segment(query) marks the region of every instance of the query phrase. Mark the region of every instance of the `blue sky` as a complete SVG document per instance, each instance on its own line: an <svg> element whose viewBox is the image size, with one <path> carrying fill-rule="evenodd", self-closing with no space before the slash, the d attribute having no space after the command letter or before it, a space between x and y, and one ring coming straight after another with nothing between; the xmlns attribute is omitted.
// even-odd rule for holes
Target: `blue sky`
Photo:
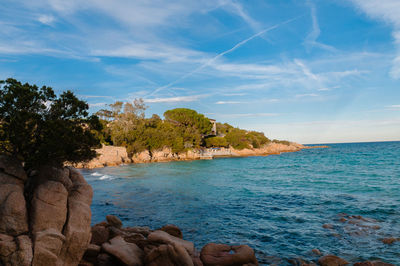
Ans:
<svg viewBox="0 0 400 266"><path fill-rule="evenodd" d="M147 1L109 0L39 0L33 1L1 0L0 8L0 79L13 77L25 82L52 86L58 93L69 88L90 103L91 110L95 111L117 100L129 101L141 97L149 106L147 114L156 113L162 115L164 111L177 107L192 108L220 121L244 128L262 131L270 138L286 139L303 143L315 143L390 140L400 140L400 0L316 0L302 1L254 0L250 1L218 0L213 1L165 0Z"/></svg>

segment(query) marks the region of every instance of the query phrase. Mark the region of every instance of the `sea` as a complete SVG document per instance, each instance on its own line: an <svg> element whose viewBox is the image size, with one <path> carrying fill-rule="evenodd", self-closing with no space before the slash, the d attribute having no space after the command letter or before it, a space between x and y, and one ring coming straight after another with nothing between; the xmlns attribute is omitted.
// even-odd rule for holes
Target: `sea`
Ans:
<svg viewBox="0 0 400 266"><path fill-rule="evenodd" d="M288 265L288 259L297 258L313 261L319 259L311 250L316 248L324 254L335 254L352 263L367 260L380 260L400 266L400 241L392 244L383 244L382 239L391 237L400 238L400 142L371 142L365 143L328 144L329 148L311 149L262 157L222 158L210 160L184 161L163 163L135 164L81 171L93 188L92 219L93 224L103 221L108 214L117 215L123 222L124 226L148 226L154 230L168 224L174 224L180 227L186 240L193 241L199 250L207 243L246 244L253 248L261 265Z"/></svg>

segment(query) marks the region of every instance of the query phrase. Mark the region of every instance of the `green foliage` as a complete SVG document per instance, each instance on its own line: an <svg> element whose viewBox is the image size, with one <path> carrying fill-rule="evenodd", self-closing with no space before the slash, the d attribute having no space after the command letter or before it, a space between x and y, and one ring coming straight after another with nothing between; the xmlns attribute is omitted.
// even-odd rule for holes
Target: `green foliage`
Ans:
<svg viewBox="0 0 400 266"><path fill-rule="evenodd" d="M89 160L97 156L93 148L100 144L93 131L102 129L97 116L89 116L87 103L76 98L72 91L67 91L57 97L51 87L44 86L39 89L36 85L24 84L12 78L0 82L1 87L0 94L0 153L14 156L24 162L27 169L37 168L45 164L60 166L65 162L79 162Z"/></svg>
<svg viewBox="0 0 400 266"><path fill-rule="evenodd" d="M218 134L222 135L226 135L232 128L233 130L233 126L229 125L228 123L224 123L224 124L218 122L217 125L217 130Z"/></svg>
<svg viewBox="0 0 400 266"><path fill-rule="evenodd" d="M239 149L250 148L250 143L249 143L246 135L248 131L237 128L232 128L226 135L225 137L230 146L231 146L236 149Z"/></svg>
<svg viewBox="0 0 400 266"><path fill-rule="evenodd" d="M205 135L210 134L212 129L212 125L208 118L207 118L202 114L200 114L193 110L184 108L176 108L176 109L165 111L164 116L167 121L174 123L182 127L195 129L201 134Z"/></svg>
<svg viewBox="0 0 400 266"><path fill-rule="evenodd" d="M290 142L285 140L280 140L274 139L272 142L285 145L290 145Z"/></svg>
<svg viewBox="0 0 400 266"><path fill-rule="evenodd" d="M221 137L215 136L217 137L210 137L205 139L205 143L207 148L214 147L227 147L229 146L228 142L225 137Z"/></svg>
<svg viewBox="0 0 400 266"><path fill-rule="evenodd" d="M109 105L111 110L102 111L102 114L114 114L112 121L107 124L108 133L106 132L101 140L107 139L107 133L114 145L122 146L126 146L129 153L132 154L147 150L152 151L166 147L171 148L174 153L185 151L187 148L212 147L227 147L231 146L237 149L252 148L258 148L271 141L263 135L263 133L238 129L226 123L225 124L217 123L217 131L219 136L211 137L207 137L211 132L212 128L212 124L207 117L193 110L184 108L178 108L164 112L165 120L162 120L159 116L154 115L150 118L144 118L144 112L146 107L140 98L132 103L125 103L119 102Z"/></svg>
<svg viewBox="0 0 400 266"><path fill-rule="evenodd" d="M259 148L271 141L261 132L251 131L249 132L248 132L246 136L253 148Z"/></svg>

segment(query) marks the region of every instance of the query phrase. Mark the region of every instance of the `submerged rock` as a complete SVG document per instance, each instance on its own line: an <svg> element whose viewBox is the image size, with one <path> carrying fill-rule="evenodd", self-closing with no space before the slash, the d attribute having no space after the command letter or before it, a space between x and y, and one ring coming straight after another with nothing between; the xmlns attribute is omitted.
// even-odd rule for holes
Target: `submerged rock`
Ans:
<svg viewBox="0 0 400 266"><path fill-rule="evenodd" d="M317 265L313 262L310 262L302 259L300 258L294 258L292 259L288 259L288 261L291 265L296 266L315 266Z"/></svg>
<svg viewBox="0 0 400 266"><path fill-rule="evenodd" d="M358 262L353 264L353 266L396 266L393 264L387 263L379 261L367 261L363 262Z"/></svg>
<svg viewBox="0 0 400 266"><path fill-rule="evenodd" d="M400 241L400 238L397 238L392 237L388 238L385 238L381 239L382 243L389 245L390 245L398 241Z"/></svg>
<svg viewBox="0 0 400 266"><path fill-rule="evenodd" d="M318 264L322 266L343 266L349 264L347 261L337 256L333 255L326 255L318 259Z"/></svg>
<svg viewBox="0 0 400 266"><path fill-rule="evenodd" d="M311 251L314 255L319 256L323 255L322 254L320 250L318 249L312 249Z"/></svg>

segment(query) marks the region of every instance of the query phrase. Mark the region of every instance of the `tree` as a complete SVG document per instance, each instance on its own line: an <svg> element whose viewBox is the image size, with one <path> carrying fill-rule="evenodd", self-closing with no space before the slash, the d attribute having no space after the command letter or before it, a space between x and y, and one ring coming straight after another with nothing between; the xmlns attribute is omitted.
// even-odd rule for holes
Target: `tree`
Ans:
<svg viewBox="0 0 400 266"><path fill-rule="evenodd" d="M212 129L212 125L208 118L201 114L200 114L193 110L185 108L178 108L166 111L164 114L166 120L177 124L187 128L191 127L197 130L201 134L205 135L210 134Z"/></svg>
<svg viewBox="0 0 400 266"><path fill-rule="evenodd" d="M88 111L89 105L85 102L80 100L70 91L63 92L58 98L52 88L44 86L39 89L36 85L24 84L14 79L10 78L4 81L0 81L1 88L0 93L0 154L6 154L15 157L24 162L25 169L36 169L43 165L61 166L66 162L74 163L89 160L95 157L97 153L92 149L100 144L94 133L93 130L101 130L101 125L96 115L89 116Z"/></svg>

